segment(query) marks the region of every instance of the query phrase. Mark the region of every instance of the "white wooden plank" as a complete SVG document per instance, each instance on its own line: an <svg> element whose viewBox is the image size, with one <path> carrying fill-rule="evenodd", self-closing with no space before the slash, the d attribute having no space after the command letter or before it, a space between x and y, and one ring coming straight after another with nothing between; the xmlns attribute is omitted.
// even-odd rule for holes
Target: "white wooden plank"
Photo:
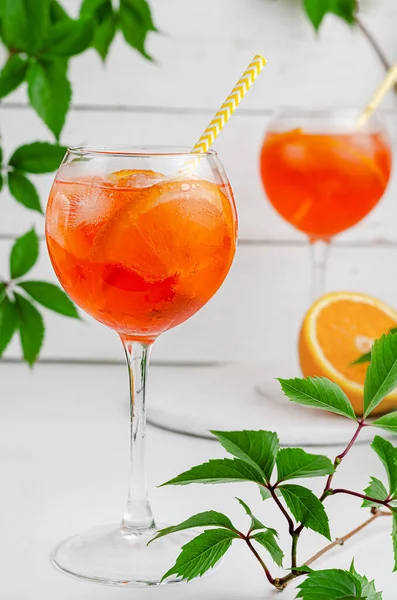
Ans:
<svg viewBox="0 0 397 600"><path fill-rule="evenodd" d="M280 361L279 364L296 365L296 340L303 315L309 303L309 288L310 278L308 248L240 246L230 274L220 291L201 311L180 327L161 336L155 345L154 358L163 361L215 361L262 360ZM376 295L397 306L397 285L396 280L397 248L376 247L372 248L334 248L331 253L327 290L351 289ZM122 355L117 335L87 318L87 325L46 312L47 334L42 356L48 358L101 359L122 360ZM40 261L29 277L55 280L46 252L42 247ZM7 265L8 242L2 240L0 244L0 272L5 272ZM10 357L20 357L19 345L15 339L6 354Z"/></svg>
<svg viewBox="0 0 397 600"><path fill-rule="evenodd" d="M215 143L234 189L239 213L240 237L246 240L297 240L304 241L305 237L281 219L265 198L259 174L259 153L269 118L262 116L251 116L235 114ZM207 115L178 113L171 114L132 112L82 111L72 110L69 115L63 139L65 144L76 145L84 143L96 145L119 144L125 145L158 144L191 146L204 128L208 119ZM343 242L358 242L397 241L397 229L395 225L397 176L394 172L394 177L383 200L367 218L356 227L339 237ZM44 126L33 112L27 109L12 109L0 106L1 127L6 156L21 144L38 139L49 139ZM43 217L18 205L5 189L1 194L0 213L0 234L17 234L36 224L39 231L43 231ZM32 176L39 189L44 207L53 175ZM387 113L386 123L393 137L394 147L397 140L397 121L394 113Z"/></svg>
<svg viewBox="0 0 397 600"><path fill-rule="evenodd" d="M383 73L377 58L362 35L334 17L328 17L317 37L298 3L255 0L201 0L197 2L182 0L150 0L160 34L151 34L148 43L148 50L157 60L151 64L126 45L120 34L115 41L105 68L93 50L72 60L71 79L74 90L74 103L80 104L191 107L206 107L217 108L254 54L260 51L269 59L269 66L244 102L246 108L262 108L282 104L329 105L364 104ZM397 49L394 27L397 17L397 6L394 0L380 0L366 9L364 18L392 59ZM21 89L6 101L26 101L25 91ZM76 12L79 0L71 0L65 3Z"/></svg>

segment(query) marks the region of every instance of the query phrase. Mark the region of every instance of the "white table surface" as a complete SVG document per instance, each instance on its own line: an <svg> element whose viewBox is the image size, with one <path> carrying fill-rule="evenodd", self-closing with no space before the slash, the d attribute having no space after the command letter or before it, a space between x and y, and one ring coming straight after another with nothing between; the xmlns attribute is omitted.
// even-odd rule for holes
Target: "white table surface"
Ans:
<svg viewBox="0 0 397 600"><path fill-rule="evenodd" d="M50 564L49 553L56 543L69 535L95 525L119 520L124 507L128 451L128 418L125 388L127 382L121 366L38 365L33 372L21 364L0 363L0 466L1 482L0 505L0 599L5 600L84 600L165 599L208 598L212 600L269 599L277 597L267 584L258 565L243 545L235 544L218 571L201 581L156 589L120 589L81 582L60 573ZM201 510L214 509L223 511L244 528L245 518L234 499L236 495L243 497L265 523L278 529L284 546L287 539L284 519L270 502L263 503L254 485L197 486L156 489L158 484L195 464L223 455L222 449L214 442L148 427L148 480L154 511L159 521L175 523ZM343 547L336 548L317 564L318 568L338 567L347 568L354 554L358 570L377 580L377 588L384 591L384 600L395 600L397 576L392 574L392 555L389 519L380 520ZM361 445L353 450L337 476L338 484L362 491L371 475L385 478L380 465L368 445ZM359 509L359 502L354 499L335 497L328 500L332 534L336 537L342 535L367 518L367 511ZM319 536L305 531L300 549L300 561L306 559L327 542ZM334 458L339 447L316 449ZM282 597L291 600L296 595L291 587ZM175 390L178 384L178 372L175 368Z"/></svg>

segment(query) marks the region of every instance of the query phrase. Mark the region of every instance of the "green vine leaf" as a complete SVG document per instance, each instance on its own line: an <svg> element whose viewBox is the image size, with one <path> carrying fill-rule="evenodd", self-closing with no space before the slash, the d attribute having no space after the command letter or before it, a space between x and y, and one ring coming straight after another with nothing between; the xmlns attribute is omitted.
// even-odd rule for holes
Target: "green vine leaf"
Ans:
<svg viewBox="0 0 397 600"><path fill-rule="evenodd" d="M307 528L311 529L316 532L331 540L328 517L326 513L323 505L315 495L307 488L293 484L279 486L279 489L289 509L297 522L302 524Z"/></svg>
<svg viewBox="0 0 397 600"><path fill-rule="evenodd" d="M189 581L197 577L201 576L211 568L213 568L230 547L233 541L239 536L235 533L226 529L215 529L206 531L183 546L182 551L178 557L174 566L163 576L162 581L174 574L185 580Z"/></svg>
<svg viewBox="0 0 397 600"><path fill-rule="evenodd" d="M395 389L397 385L397 333L389 333L374 342L372 350L371 361L366 373L364 388L364 417L366 417L379 405L383 398Z"/></svg>
<svg viewBox="0 0 397 600"><path fill-rule="evenodd" d="M278 474L278 482L299 478L312 477L316 477L333 474L335 470L333 463L326 456L310 454L299 448L286 448L279 451L276 462Z"/></svg>
<svg viewBox="0 0 397 600"><path fill-rule="evenodd" d="M3 98L16 89L24 81L28 65L28 61L15 54L9 58L0 72L0 99Z"/></svg>
<svg viewBox="0 0 397 600"><path fill-rule="evenodd" d="M221 527L229 530L235 532L236 530L229 518L224 514L214 511L207 511L195 515L175 526L171 526L159 530L155 536L150 540L149 544L158 539L167 535L192 528L201 527Z"/></svg>
<svg viewBox="0 0 397 600"><path fill-rule="evenodd" d="M284 554L282 550L277 541L278 534L272 529L268 529L267 531L257 533L250 539L254 540L267 550L267 551L273 560L279 567L283 567L283 562Z"/></svg>
<svg viewBox="0 0 397 600"><path fill-rule="evenodd" d="M394 565L393 572L397 572L397 510L395 509L391 509L392 511L393 517L392 534L392 539L394 558Z"/></svg>
<svg viewBox="0 0 397 600"><path fill-rule="evenodd" d="M36 174L49 173L57 170L66 152L67 148L63 146L46 142L33 142L35 143L26 144L20 147L14 152L9 161L9 165L18 170Z"/></svg>
<svg viewBox="0 0 397 600"><path fill-rule="evenodd" d="M231 483L245 481L249 481L257 483L264 483L263 478L259 471L240 459L215 459L194 467L163 484L160 487L167 485L186 485L194 483L212 484Z"/></svg>
<svg viewBox="0 0 397 600"><path fill-rule="evenodd" d="M357 586L361 591L362 596L367 600L382 600L382 593L376 591L374 581L370 581L364 576L359 575L355 569L353 561L349 570L355 581Z"/></svg>
<svg viewBox="0 0 397 600"><path fill-rule="evenodd" d="M156 31L152 18L150 8L146 0L120 0L119 18L120 28L127 43L132 47L140 52L143 56L149 60L153 60L151 56L145 51L145 45L147 34L151 31Z"/></svg>
<svg viewBox="0 0 397 600"><path fill-rule="evenodd" d="M31 366L36 362L44 340L44 324L43 319L40 313L32 303L19 294L15 293L16 308L18 313L18 321L19 331L24 360Z"/></svg>
<svg viewBox="0 0 397 600"><path fill-rule="evenodd" d="M374 426L391 432L397 435L397 411L393 412L385 415L376 420L371 423Z"/></svg>
<svg viewBox="0 0 397 600"><path fill-rule="evenodd" d="M236 498L239 503L243 508L248 516L249 516L251 520L251 524L250 529L252 531L264 529L268 528L258 519L253 515L252 511L249 507L242 499L238 498Z"/></svg>
<svg viewBox="0 0 397 600"><path fill-rule="evenodd" d="M270 492L267 488L262 485L260 485L259 488L260 493L263 501L267 500L272 497L271 493Z"/></svg>
<svg viewBox="0 0 397 600"><path fill-rule="evenodd" d="M106 60L110 46L114 38L117 27L116 16L114 12L111 0L84 0L81 7L80 12L80 17L91 17L95 22L95 26L94 37L91 45L96 49L103 61Z"/></svg>
<svg viewBox="0 0 397 600"><path fill-rule="evenodd" d="M80 319L80 317L75 306L64 291L52 283L39 281L25 281L17 284L22 289L37 302L43 306L57 313L68 317Z"/></svg>
<svg viewBox="0 0 397 600"><path fill-rule="evenodd" d="M3 39L9 49L26 52L30 56L34 55L40 48L49 26L49 10L50 0L34 0L34 2L23 0L4 0L2 20Z"/></svg>
<svg viewBox="0 0 397 600"><path fill-rule="evenodd" d="M261 472L266 480L269 481L276 462L276 458L279 448L279 440L276 433L262 430L256 431L225 432L212 430L212 433L229 453L242 460Z"/></svg>
<svg viewBox="0 0 397 600"><path fill-rule="evenodd" d="M77 20L65 19L53 25L41 49L41 53L52 56L67 58L81 53L87 49L90 45L94 34L94 24L92 20L83 18Z"/></svg>
<svg viewBox="0 0 397 600"><path fill-rule="evenodd" d="M5 295L0 303L0 358L11 341L12 338L17 327L18 315L15 304Z"/></svg>
<svg viewBox="0 0 397 600"><path fill-rule="evenodd" d="M362 596L361 585L353 573L339 569L331 569L320 571L311 571L303 583L298 586L299 591L297 598L304 600L339 600L356 599L367 600Z"/></svg>
<svg viewBox="0 0 397 600"><path fill-rule="evenodd" d="M51 0L50 7L50 19L51 23L57 23L57 22L66 20L70 18L66 11L65 10L57 0Z"/></svg>
<svg viewBox="0 0 397 600"><path fill-rule="evenodd" d="M354 0L303 0L304 9L315 29L318 30L324 18L327 13L333 13L351 25L355 23L356 1Z"/></svg>
<svg viewBox="0 0 397 600"><path fill-rule="evenodd" d="M309 377L305 379L298 378L288 379L278 379L285 394L291 401L300 404L329 411L354 420L357 420L354 410L347 396L338 385L323 377Z"/></svg>
<svg viewBox="0 0 397 600"><path fill-rule="evenodd" d="M42 214L43 214L38 193L33 183L22 173L16 170L13 170L8 173L8 185L11 195L21 204L30 210L34 210Z"/></svg>
<svg viewBox="0 0 397 600"><path fill-rule="evenodd" d="M10 256L10 274L12 279L16 279L26 274L34 265L37 261L39 254L39 241L36 233L34 229L31 230L17 239L16 240L12 248Z"/></svg>
<svg viewBox="0 0 397 600"><path fill-rule="evenodd" d="M372 354L371 352L367 352L359 357L354 361L350 364L355 365L367 363L370 363Z"/></svg>
<svg viewBox="0 0 397 600"><path fill-rule="evenodd" d="M376 436L371 445L373 449L379 457L387 473L389 484L389 493L393 498L397 497L397 448L394 447L391 442L379 436Z"/></svg>
<svg viewBox="0 0 397 600"><path fill-rule="evenodd" d="M371 477L369 486L364 490L365 495L381 500L386 500L388 497L388 493L383 483L378 479L374 477ZM368 500L364 500L361 507L380 507L379 503L372 502Z"/></svg>
<svg viewBox="0 0 397 600"><path fill-rule="evenodd" d="M33 62L29 67L27 75L29 100L32 106L50 129L58 140L64 125L71 98L71 87L67 77L67 62L61 59L52 60L42 60Z"/></svg>

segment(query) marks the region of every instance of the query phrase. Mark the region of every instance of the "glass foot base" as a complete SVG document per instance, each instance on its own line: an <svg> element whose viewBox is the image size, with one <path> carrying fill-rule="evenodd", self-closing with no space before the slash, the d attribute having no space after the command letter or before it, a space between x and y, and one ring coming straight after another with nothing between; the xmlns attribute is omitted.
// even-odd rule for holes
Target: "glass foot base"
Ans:
<svg viewBox="0 0 397 600"><path fill-rule="evenodd" d="M119 525L107 525L97 527L69 538L62 542L54 551L52 557L54 565L63 572L78 578L106 585L129 587L144 587L160 585L162 576L173 566L182 546L198 534L181 532L160 539L147 546L148 541L154 536L156 528L147 533L131 534L125 535L121 530ZM161 584L179 583L180 579L172 576ZM159 528L166 527L162 524Z"/></svg>

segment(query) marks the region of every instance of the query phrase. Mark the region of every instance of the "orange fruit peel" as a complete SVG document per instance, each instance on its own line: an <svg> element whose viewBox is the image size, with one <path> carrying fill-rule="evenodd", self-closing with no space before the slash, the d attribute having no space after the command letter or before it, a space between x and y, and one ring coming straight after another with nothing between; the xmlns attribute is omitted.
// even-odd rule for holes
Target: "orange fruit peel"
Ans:
<svg viewBox="0 0 397 600"><path fill-rule="evenodd" d="M357 415L363 415L363 388L368 364L352 364L360 355L370 350L374 340L397 325L397 311L379 299L356 292L335 292L322 297L315 302L306 314L301 329L299 340L299 358L303 376L316 376L325 377L339 384L350 400ZM393 392L385 398L372 414L379 414L397 408L397 392Z"/></svg>

